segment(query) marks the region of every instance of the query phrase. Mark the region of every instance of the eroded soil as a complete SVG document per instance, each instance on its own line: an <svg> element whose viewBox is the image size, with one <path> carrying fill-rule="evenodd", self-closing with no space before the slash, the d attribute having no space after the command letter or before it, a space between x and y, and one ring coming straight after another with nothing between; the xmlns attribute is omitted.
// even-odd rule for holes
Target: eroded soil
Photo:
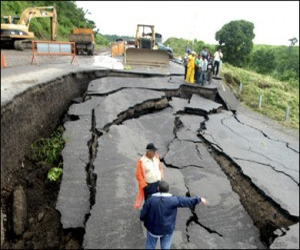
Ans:
<svg viewBox="0 0 300 250"><path fill-rule="evenodd" d="M79 239L70 232L64 232L60 222L60 214L55 208L60 186L60 179L56 182L50 182L47 178L48 171L53 166L42 163L37 163L27 158L23 163L23 167L17 172L15 172L13 178L2 187L2 198L1 203L3 204L2 209L7 211L8 218L5 222L8 230L3 248L10 249L79 249L81 244ZM13 192L16 186L22 186L26 194L27 202L27 218L25 230L21 236L14 235L12 216L12 212Z"/></svg>

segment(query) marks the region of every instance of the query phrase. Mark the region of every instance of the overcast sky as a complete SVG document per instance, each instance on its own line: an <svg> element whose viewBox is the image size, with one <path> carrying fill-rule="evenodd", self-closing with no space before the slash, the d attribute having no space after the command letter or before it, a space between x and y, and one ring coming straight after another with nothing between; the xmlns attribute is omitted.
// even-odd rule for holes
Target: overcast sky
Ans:
<svg viewBox="0 0 300 250"><path fill-rule="evenodd" d="M215 33L222 28L223 25L234 20L245 20L254 23L254 29L255 37L253 41L256 44L285 45L290 45L289 38L296 37L299 41L299 1L217 1L76 1L77 6L91 13L86 15L87 18L94 21L101 34L110 34L135 36L136 24L146 24L155 25L156 32L161 33L164 41L170 37L184 38L190 40L197 39L209 44L217 44L215 37Z"/></svg>

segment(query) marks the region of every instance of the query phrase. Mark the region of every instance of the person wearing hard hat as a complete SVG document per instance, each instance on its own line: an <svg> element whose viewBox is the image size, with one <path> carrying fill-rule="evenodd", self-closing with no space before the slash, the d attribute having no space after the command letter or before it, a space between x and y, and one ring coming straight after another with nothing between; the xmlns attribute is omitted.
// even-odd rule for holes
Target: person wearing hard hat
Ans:
<svg viewBox="0 0 300 250"><path fill-rule="evenodd" d="M192 51L191 55L188 56L187 67L187 73L186 77L185 82L188 83L194 84L195 65L196 52L194 51Z"/></svg>

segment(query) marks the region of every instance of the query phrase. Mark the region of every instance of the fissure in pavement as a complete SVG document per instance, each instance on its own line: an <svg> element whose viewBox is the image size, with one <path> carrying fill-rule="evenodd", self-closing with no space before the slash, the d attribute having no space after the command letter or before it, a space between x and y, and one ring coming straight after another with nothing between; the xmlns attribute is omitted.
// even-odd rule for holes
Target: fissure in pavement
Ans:
<svg viewBox="0 0 300 250"><path fill-rule="evenodd" d="M277 236L273 233L277 229L286 228L298 222L300 218L292 216L269 197L264 194L260 189L253 184L249 178L243 174L240 168L230 157L216 149L217 145L213 145L209 142L199 133L198 136L216 161L227 176L231 184L233 189L239 196L242 204L251 217L255 224L260 230L262 241L269 246ZM96 130L96 122L95 111L93 108L92 113L91 130L92 138L88 144L90 157L89 162L86 167L87 178L86 179L90 192L90 210L96 202L95 197L97 190L97 176L94 172L94 167L93 163L97 155L97 150L98 140L101 136L103 132ZM118 118L111 123L104 126L104 130L106 133L111 125L118 125L126 120L139 117L162 109L168 106L168 99L164 98L156 101L156 105L152 106L150 104L153 100L147 104L134 107L129 109L125 112L119 114ZM216 230L208 227L201 223L196 212L191 208L191 215L186 222L187 241L189 241L189 235L188 231L191 223L195 223L210 233L223 237L223 235ZM182 125L177 117L174 118L174 133L176 139L176 129ZM85 232L81 231L78 233L78 229L67 229L66 232L72 231L74 236L80 234L81 239ZM194 113L189 108L186 113L199 115L209 119L206 114L199 112ZM206 129L205 122L199 125L199 131ZM162 158L167 168L180 168L170 164L166 164ZM198 166L189 165L179 169L191 167L195 167L202 168ZM190 196L189 188L186 186L187 189L186 196ZM196 145L199 158L201 158L201 154ZM182 91L182 97L188 95ZM87 214L85 224L86 224L89 218ZM296 151L287 144L290 149Z"/></svg>
<svg viewBox="0 0 300 250"><path fill-rule="evenodd" d="M269 197L264 194L259 188L254 185L248 177L244 175L238 165L235 164L230 157L220 152L216 149L217 145L211 145L204 137L199 134L198 136L202 139L205 145L229 179L233 189L239 196L242 204L253 220L255 225L259 228L261 235L261 239L268 247L278 235L273 234L276 229L286 228L298 222L298 218L292 216ZM104 131L108 132L110 125L118 125L126 120L139 117L151 113L155 111L155 107L147 105L139 105L128 110L119 115L118 118L109 124L105 125ZM191 211L192 214L186 222L187 239L189 242L189 236L188 231L189 225L193 222L205 229L210 233L214 233L222 237L224 236L215 230L207 227L200 222L196 213L192 208ZM91 193L91 207L95 203L96 179L92 172L92 159L87 169L89 177L87 181L90 187ZM90 144L91 158L95 158L95 148L99 135L93 124L93 142ZM185 113L190 114L194 114L202 116L207 120L208 116L201 112L193 112L193 110L188 109ZM189 167L194 167L203 168L198 166L188 165L180 168L166 163L162 160L167 167L181 169ZM199 124L199 131L205 129L205 121L203 124ZM181 125L175 117L175 126L174 130ZM189 190L185 195L189 197ZM166 102L166 99L162 99L161 102ZM202 158L199 150L196 151L200 154L199 157ZM184 92L182 96L187 96ZM93 115L93 119L95 119L94 114Z"/></svg>
<svg viewBox="0 0 300 250"><path fill-rule="evenodd" d="M263 191L253 184L250 178L244 175L240 168L229 156L218 150L212 145L200 134L198 136L202 139L204 144L209 150L214 158L227 176L233 189L239 196L242 204L251 217L254 223L260 231L261 235L261 240L269 247L277 236L274 232L277 229L281 230L284 234L283 228L287 228L295 223L299 222L299 218L291 215L268 196L263 193Z"/></svg>

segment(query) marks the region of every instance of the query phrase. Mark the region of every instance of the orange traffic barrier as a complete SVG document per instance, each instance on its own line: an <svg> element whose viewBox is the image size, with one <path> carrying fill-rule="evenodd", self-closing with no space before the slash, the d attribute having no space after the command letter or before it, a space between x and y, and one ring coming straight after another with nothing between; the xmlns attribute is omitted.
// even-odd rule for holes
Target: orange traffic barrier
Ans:
<svg viewBox="0 0 300 250"><path fill-rule="evenodd" d="M39 64L37 60L37 55L46 55L50 56L54 55L67 56L72 56L72 59L71 64L72 64L75 58L76 61L78 66L78 62L76 56L76 49L75 42L67 42L47 41L32 41L32 56L31 65L35 59L38 65Z"/></svg>
<svg viewBox="0 0 300 250"><path fill-rule="evenodd" d="M3 67L7 67L6 61L4 53L1 52L1 69Z"/></svg>

